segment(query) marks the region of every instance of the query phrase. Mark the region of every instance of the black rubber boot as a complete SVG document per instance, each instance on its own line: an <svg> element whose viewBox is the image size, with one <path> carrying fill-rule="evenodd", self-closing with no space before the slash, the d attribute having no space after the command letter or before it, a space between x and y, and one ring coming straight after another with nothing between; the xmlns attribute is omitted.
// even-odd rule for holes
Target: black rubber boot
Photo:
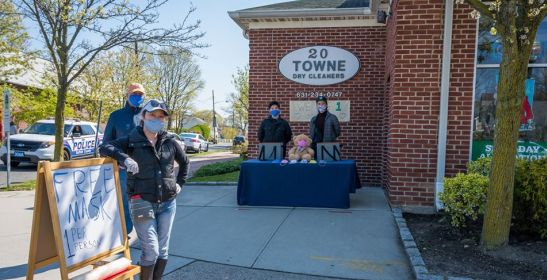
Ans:
<svg viewBox="0 0 547 280"><path fill-rule="evenodd" d="M152 266L141 266L140 280L151 280L154 278L152 278L154 274L154 265L150 265Z"/></svg>
<svg viewBox="0 0 547 280"><path fill-rule="evenodd" d="M163 274L168 260L166 259L157 259L154 269L153 278L153 280L161 280Z"/></svg>

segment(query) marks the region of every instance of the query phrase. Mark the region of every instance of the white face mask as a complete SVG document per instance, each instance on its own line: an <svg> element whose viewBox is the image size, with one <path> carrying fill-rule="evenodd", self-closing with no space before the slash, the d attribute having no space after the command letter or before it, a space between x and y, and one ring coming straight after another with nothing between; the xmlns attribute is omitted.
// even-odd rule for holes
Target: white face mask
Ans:
<svg viewBox="0 0 547 280"><path fill-rule="evenodd" d="M325 112L327 110L327 106L325 105L321 105L317 107L318 112L321 113Z"/></svg>

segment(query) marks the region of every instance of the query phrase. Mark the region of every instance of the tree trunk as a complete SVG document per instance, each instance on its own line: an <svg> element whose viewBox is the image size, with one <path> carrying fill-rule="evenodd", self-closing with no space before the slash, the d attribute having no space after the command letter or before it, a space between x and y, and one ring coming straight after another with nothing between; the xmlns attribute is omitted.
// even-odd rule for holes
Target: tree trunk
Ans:
<svg viewBox="0 0 547 280"><path fill-rule="evenodd" d="M516 157L516 153L523 99L525 96L524 91L528 68L529 53L519 49L516 44L504 44L503 58L500 70L496 104L496 117L493 158L489 186L487 194L487 203L482 231L482 245L485 250L494 250L506 246L508 242L511 221Z"/></svg>
<svg viewBox="0 0 547 280"><path fill-rule="evenodd" d="M63 161L64 141L64 111L68 86L66 80L62 80L58 86L56 110L55 113L55 125L56 131L55 136L55 140L54 161Z"/></svg>

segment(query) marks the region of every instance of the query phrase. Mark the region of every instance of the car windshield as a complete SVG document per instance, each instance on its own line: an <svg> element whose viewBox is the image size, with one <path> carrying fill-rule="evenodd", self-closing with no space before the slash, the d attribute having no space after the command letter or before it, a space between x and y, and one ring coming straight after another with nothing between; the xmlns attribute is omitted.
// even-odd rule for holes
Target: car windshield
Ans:
<svg viewBox="0 0 547 280"><path fill-rule="evenodd" d="M32 134L51 135L55 135L55 124L53 123L35 123L25 130L25 133ZM65 124L64 129L64 136L67 136L72 126L72 125Z"/></svg>
<svg viewBox="0 0 547 280"><path fill-rule="evenodd" d="M197 134L184 133L179 135L181 136L179 137L188 138L193 138L197 137Z"/></svg>

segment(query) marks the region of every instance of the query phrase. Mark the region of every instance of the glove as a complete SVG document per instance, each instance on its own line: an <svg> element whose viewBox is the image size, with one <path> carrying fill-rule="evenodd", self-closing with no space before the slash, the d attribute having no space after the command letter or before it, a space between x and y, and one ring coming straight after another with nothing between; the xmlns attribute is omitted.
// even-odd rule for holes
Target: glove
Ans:
<svg viewBox="0 0 547 280"><path fill-rule="evenodd" d="M134 174L137 174L139 171L138 163L133 160L134 159L128 158L124 161L124 164L127 170L127 172L130 172Z"/></svg>
<svg viewBox="0 0 547 280"><path fill-rule="evenodd" d="M176 187L176 194L178 195L180 192L182 188L177 182Z"/></svg>

